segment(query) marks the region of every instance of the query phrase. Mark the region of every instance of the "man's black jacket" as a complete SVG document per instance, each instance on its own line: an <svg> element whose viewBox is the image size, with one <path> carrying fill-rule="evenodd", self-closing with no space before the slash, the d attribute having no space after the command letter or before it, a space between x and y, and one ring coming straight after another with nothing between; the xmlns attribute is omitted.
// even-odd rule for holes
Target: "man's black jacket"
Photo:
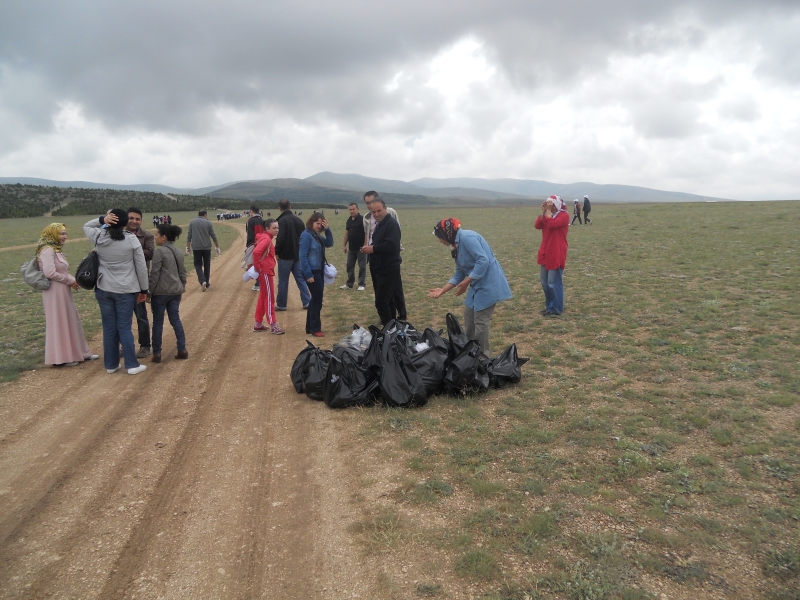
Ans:
<svg viewBox="0 0 800 600"><path fill-rule="evenodd" d="M299 237L305 229L305 225L302 220L298 217L290 210L286 210L279 215L277 219L279 226L279 231L276 242L275 251L276 256L282 260L295 260L299 259Z"/></svg>
<svg viewBox="0 0 800 600"><path fill-rule="evenodd" d="M246 226L247 237L246 242L246 246L248 247L255 244L256 231L255 227L260 225L261 227L260 233L265 230L263 218L259 215L254 215L247 221Z"/></svg>
<svg viewBox="0 0 800 600"><path fill-rule="evenodd" d="M399 267L402 261L400 253L401 249L401 232L400 227L397 221L387 213L385 217L378 223L374 232L372 245L374 253L369 258L369 262L371 269L378 271Z"/></svg>

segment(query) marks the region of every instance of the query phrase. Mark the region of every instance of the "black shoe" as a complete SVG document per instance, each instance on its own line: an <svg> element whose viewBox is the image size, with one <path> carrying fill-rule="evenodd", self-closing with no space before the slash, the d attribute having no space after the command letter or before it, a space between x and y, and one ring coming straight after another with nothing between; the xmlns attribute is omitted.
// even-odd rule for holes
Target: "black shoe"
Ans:
<svg viewBox="0 0 800 600"><path fill-rule="evenodd" d="M539 314L543 316L550 314L548 310L546 309L542 309Z"/></svg>

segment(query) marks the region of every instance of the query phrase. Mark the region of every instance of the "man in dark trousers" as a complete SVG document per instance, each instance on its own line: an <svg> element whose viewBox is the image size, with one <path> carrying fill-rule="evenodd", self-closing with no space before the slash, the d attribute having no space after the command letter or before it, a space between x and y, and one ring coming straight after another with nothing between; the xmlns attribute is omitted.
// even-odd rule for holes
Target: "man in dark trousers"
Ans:
<svg viewBox="0 0 800 600"><path fill-rule="evenodd" d="M276 311L287 311L289 276L293 275L300 293L303 308L307 309L312 298L303 275L299 257L299 237L305 229L305 225L302 220L293 213L289 200L282 199L279 203L280 214L277 219L279 227L275 248L275 254L278 259L278 292L276 300Z"/></svg>
<svg viewBox="0 0 800 600"><path fill-rule="evenodd" d="M246 224L246 244L245 259L247 263L246 267L248 268L253 265L252 254L252 250L255 246L257 234L265 232L264 222L257 205L251 205L250 212L251 215ZM259 279L256 279L256 282L252 288L253 291L259 291Z"/></svg>
<svg viewBox="0 0 800 600"><path fill-rule="evenodd" d="M584 224L593 224L588 215L591 211L591 204L588 195L585 195L583 201L583 206Z"/></svg>
<svg viewBox="0 0 800 600"><path fill-rule="evenodd" d="M354 202L348 206L350 216L346 222L346 230L344 236L343 252L347 255L346 269L348 277L346 284L340 286L340 289L352 289L355 282L355 266L357 262L359 269L358 280L358 291L365 291L365 286L367 255L360 252L361 248L365 245L365 231L363 218L359 213L358 204Z"/></svg>
<svg viewBox="0 0 800 600"><path fill-rule="evenodd" d="M192 219L189 224L187 236L186 249L187 254L192 251L196 273L203 292L210 288L210 274L212 239L216 248L217 256L222 253L212 223L207 219L207 210L199 210L197 218Z"/></svg>
<svg viewBox="0 0 800 600"><path fill-rule="evenodd" d="M383 326L391 320L398 318L396 293L398 289L402 290L402 285L400 265L402 261L400 253L401 245L401 233L399 223L387 212L385 202L376 197L370 204L370 211L377 224L373 233L371 244L362 247L362 253L369 255L370 272L375 296L375 305Z"/></svg>
<svg viewBox="0 0 800 600"><path fill-rule="evenodd" d="M142 228L142 210L136 207L132 207L128 209L128 223L125 229L135 235L140 243L143 250L148 271L149 271L155 248L154 235L150 232ZM150 326L145 302L134 304L134 312L137 322L139 348L136 354L137 358L145 358L151 354L151 337Z"/></svg>

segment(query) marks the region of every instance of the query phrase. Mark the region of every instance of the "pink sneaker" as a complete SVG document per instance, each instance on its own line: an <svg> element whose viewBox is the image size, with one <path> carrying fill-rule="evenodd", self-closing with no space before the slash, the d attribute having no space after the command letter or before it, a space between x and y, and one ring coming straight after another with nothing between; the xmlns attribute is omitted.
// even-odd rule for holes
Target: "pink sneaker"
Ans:
<svg viewBox="0 0 800 600"><path fill-rule="evenodd" d="M271 326L271 332L272 334L281 335L285 333L285 330L280 327L279 325L275 324Z"/></svg>
<svg viewBox="0 0 800 600"><path fill-rule="evenodd" d="M267 331L271 330L262 323L258 323L253 327L253 331L256 332L261 332Z"/></svg>

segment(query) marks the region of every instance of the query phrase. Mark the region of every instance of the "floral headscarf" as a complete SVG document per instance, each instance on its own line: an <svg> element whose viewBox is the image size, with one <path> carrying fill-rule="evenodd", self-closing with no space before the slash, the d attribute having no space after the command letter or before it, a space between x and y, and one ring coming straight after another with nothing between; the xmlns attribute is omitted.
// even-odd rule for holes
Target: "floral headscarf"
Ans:
<svg viewBox="0 0 800 600"><path fill-rule="evenodd" d="M63 247L60 241L60 232L66 229L66 225L63 223L52 223L43 230L37 243L36 257L38 257L43 249L50 246L56 253L61 253Z"/></svg>
<svg viewBox="0 0 800 600"><path fill-rule="evenodd" d="M553 202L556 212L552 215L554 217L561 212L566 212L566 204L560 196L552 195L547 198L547 200Z"/></svg>
<svg viewBox="0 0 800 600"><path fill-rule="evenodd" d="M461 225L460 221L455 218L448 218L442 220L436 224L433 233L436 237L445 241L453 247L451 254L454 259L457 258L457 248L454 246L457 232Z"/></svg>

